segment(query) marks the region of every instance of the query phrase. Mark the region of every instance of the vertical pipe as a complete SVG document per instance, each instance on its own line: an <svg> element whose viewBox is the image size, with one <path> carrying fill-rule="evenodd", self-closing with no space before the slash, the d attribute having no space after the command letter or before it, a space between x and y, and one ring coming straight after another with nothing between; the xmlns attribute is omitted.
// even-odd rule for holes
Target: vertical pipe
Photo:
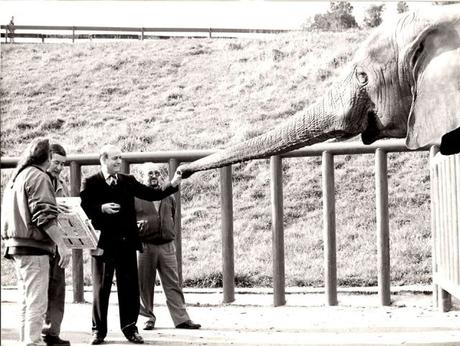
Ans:
<svg viewBox="0 0 460 346"><path fill-rule="evenodd" d="M219 169L220 171L221 205L222 224L221 228L222 238L222 248L223 270L223 295L224 293L223 302L228 303L235 301L234 292L234 248L233 225L232 185L232 166L226 166Z"/></svg>
<svg viewBox="0 0 460 346"><path fill-rule="evenodd" d="M285 273L284 250L283 210L282 170L282 159L278 156L273 156L270 158L271 174L271 194L272 216L272 241L273 263L273 276L274 298L274 306L286 305L285 292Z"/></svg>
<svg viewBox="0 0 460 346"><path fill-rule="evenodd" d="M82 249L72 249L72 267L73 289L73 299L74 303L84 303L84 284L83 261L83 253ZM71 196L76 197L80 196L81 178L81 165L73 160L70 164L70 190Z"/></svg>
<svg viewBox="0 0 460 346"><path fill-rule="evenodd" d="M130 172L130 164L127 160L123 159L122 158L121 168L121 172L127 174L131 173Z"/></svg>
<svg viewBox="0 0 460 346"><path fill-rule="evenodd" d="M434 164L434 160L435 156L439 151L439 147L433 145L430 149L430 182L431 194L430 192L431 200L431 223L432 245L432 269L433 285L432 290L433 294L433 298L432 300L434 309L439 307L439 301L438 294L439 288L436 282L437 268L438 263L437 259L438 255L437 246L438 229L437 225L438 215L437 210L439 202L438 201L438 190L437 186L438 182L437 166Z"/></svg>
<svg viewBox="0 0 460 346"><path fill-rule="evenodd" d="M182 287L183 282L182 267L182 244L181 221L181 196L180 190L174 194L175 202L176 200L175 224L175 228L176 234L175 241L176 253L178 272L179 282ZM169 161L169 173L170 179L172 179L178 166L178 162L177 159L171 158Z"/></svg>
<svg viewBox="0 0 460 346"><path fill-rule="evenodd" d="M381 305L386 306L391 305L390 288L390 261L389 238L389 224L388 201L388 188L387 165L387 153L380 148L376 149L375 158L376 207L377 230L378 262L378 278L379 294Z"/></svg>
<svg viewBox="0 0 460 346"><path fill-rule="evenodd" d="M337 297L337 276L336 253L336 235L335 212L335 199L334 166L334 159L332 154L326 151L322 155L322 170L323 210L323 221L324 223L323 230L325 257L325 291L328 305L332 306L338 304Z"/></svg>

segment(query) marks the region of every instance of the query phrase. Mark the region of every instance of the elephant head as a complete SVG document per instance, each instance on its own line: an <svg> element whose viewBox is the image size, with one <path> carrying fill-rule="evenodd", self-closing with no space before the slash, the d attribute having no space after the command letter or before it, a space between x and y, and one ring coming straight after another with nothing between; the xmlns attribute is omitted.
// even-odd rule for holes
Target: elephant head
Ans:
<svg viewBox="0 0 460 346"><path fill-rule="evenodd" d="M363 143L369 144L380 138L406 138L406 145L412 149L440 142L442 136L460 127L460 5L434 6L428 11L406 13L398 16L391 22L382 24L364 43L343 73L324 95L309 108L298 113L284 124L258 136L201 159L179 167L184 179L197 171L220 167L239 162L276 155L332 138L343 139L361 134Z"/></svg>

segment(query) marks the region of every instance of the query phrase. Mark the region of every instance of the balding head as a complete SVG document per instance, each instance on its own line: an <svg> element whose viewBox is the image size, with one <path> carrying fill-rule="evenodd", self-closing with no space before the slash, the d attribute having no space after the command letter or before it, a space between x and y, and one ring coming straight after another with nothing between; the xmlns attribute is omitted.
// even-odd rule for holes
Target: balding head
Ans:
<svg viewBox="0 0 460 346"><path fill-rule="evenodd" d="M167 174L167 169L165 165L151 162L148 162L141 165L141 171L143 183L150 186L160 186L162 185Z"/></svg>

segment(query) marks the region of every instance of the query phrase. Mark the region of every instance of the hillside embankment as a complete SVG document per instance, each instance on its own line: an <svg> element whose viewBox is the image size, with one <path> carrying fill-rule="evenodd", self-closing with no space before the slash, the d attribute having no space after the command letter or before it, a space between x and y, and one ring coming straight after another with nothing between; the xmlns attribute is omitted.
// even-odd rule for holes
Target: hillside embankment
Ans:
<svg viewBox="0 0 460 346"><path fill-rule="evenodd" d="M116 143L125 151L150 151L206 149L217 150L264 132L306 108L322 95L351 58L360 43L367 35L367 31L351 31L340 33L304 33L276 35L262 39L177 39L106 43L94 42L71 44L24 44L2 45L1 74L1 156L17 156L33 137L48 136L64 145L69 153L96 153L103 143ZM428 152L389 154L388 166L389 182L391 274L391 285L429 284L431 280L431 261ZM335 158L335 174L338 282L340 286L368 286L377 284L374 167L373 155L344 155ZM286 286L323 286L323 268L321 157L283 160L283 175L286 279ZM270 184L268 159L234 165L233 180L235 272L237 286L270 286L272 273ZM217 169L192 175L182 186L182 245L184 285L189 286L215 287L221 285L222 274L219 183ZM2 284L14 284L15 280L10 265L2 258ZM90 269L85 264L85 282L90 283ZM2 172L2 186L8 177L8 172ZM96 169L84 167L83 176Z"/></svg>

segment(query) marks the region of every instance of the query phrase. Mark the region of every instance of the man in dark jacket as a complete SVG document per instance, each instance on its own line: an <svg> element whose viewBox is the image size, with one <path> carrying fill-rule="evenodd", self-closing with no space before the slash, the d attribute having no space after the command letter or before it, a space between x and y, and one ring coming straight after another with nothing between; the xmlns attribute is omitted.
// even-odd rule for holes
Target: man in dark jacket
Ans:
<svg viewBox="0 0 460 346"><path fill-rule="evenodd" d="M141 301L140 314L148 318L143 330L150 330L154 329L156 318L153 311L154 291L157 270L158 270L165 295L168 308L174 324L176 328L191 329L197 329L202 326L192 322L186 310L185 299L179 282L176 252L174 241L175 237L175 210L176 204L172 195L162 200L151 202L135 198L135 204L139 233L142 242L143 250L138 256L140 293ZM147 163L142 166L143 183L161 191L167 171L157 164Z"/></svg>
<svg viewBox="0 0 460 346"><path fill-rule="evenodd" d="M98 247L99 251L93 258L93 314L92 325L93 337L92 344L102 344L107 334L107 318L109 299L114 271L116 272L120 317L120 327L128 341L139 344L143 342L136 325L139 313L139 293L136 250L141 250L141 243L138 235L134 205L134 197L152 201L161 199L177 191L181 180L180 176L176 174L170 183L161 190L146 186L137 181L133 176L120 173L121 165L121 151L117 146L107 145L101 149L100 155L101 171L86 179L81 193L82 207L92 222L94 228L101 231Z"/></svg>

